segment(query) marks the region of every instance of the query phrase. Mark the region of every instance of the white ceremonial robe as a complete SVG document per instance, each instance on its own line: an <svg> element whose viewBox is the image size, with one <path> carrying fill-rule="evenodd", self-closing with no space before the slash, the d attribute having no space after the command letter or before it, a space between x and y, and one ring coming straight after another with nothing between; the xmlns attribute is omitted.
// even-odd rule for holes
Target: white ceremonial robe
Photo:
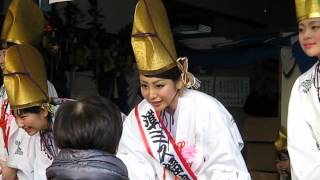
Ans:
<svg viewBox="0 0 320 180"><path fill-rule="evenodd" d="M7 166L18 169L17 173L18 179L28 180L35 179L41 179L45 180L46 178L45 174L45 170L43 175L39 176L38 171L42 172L51 164L52 160L42 158L43 165L38 168L35 168L36 156L43 156L35 146L36 144L40 144L40 140L38 132L35 136L30 136L22 129L18 127L14 119L7 124L7 127L10 127L8 142L8 150L5 149L4 143L3 132L0 127L0 159L7 161ZM48 91L49 97L58 97L57 93L54 87L48 80ZM8 98L5 90L3 85L0 89L0 104L2 107L2 102ZM7 114L11 114L10 109L10 104L6 111ZM1 113L1 107L0 109L0 115Z"/></svg>
<svg viewBox="0 0 320 180"><path fill-rule="evenodd" d="M51 165L54 158L53 155L52 155L49 153L44 145L40 143L40 139L41 139L40 133L37 133L35 138L37 139L35 144L34 145L34 151L36 155L34 162L34 180L45 180L47 179L46 174L46 169ZM57 147L54 147L55 153L59 152ZM53 144L54 143L53 138L50 138L50 140ZM51 133L53 132L48 132Z"/></svg>
<svg viewBox="0 0 320 180"><path fill-rule="evenodd" d="M47 179L46 174L46 169L51 165L53 160L58 154L60 150L56 145L54 142L53 131L52 132L54 121L54 116L59 107L61 103L71 100L71 99L58 98L55 100L56 105L52 105L51 107L52 109L51 130L47 130L41 133L37 133L37 137L36 135L37 140L35 144L34 143L36 158L35 156L34 167L34 180L45 180ZM45 142L46 143L41 143L41 142Z"/></svg>
<svg viewBox="0 0 320 180"><path fill-rule="evenodd" d="M191 169L199 180L249 180L251 179L242 156L241 151L243 146L243 142L233 118L229 112L215 98L195 90L186 90L182 97L179 97L178 104L173 116L175 126L171 128L171 132L177 144L183 142L189 147L194 147L195 153L194 157L187 163L192 162ZM164 170L163 166L156 160L148 154L137 122L134 110L129 114L124 123L123 132L120 142L117 155L127 166L130 180L155 180L160 179L173 180L174 176L170 171ZM144 99L138 106L141 109L153 107ZM152 146L152 142L148 143Z"/></svg>
<svg viewBox="0 0 320 180"><path fill-rule="evenodd" d="M320 109L320 105L316 87L314 83L315 81L315 72L316 64L296 80L291 92L288 110L288 123L287 127L288 135L288 149L291 165L291 172L292 180L320 180Z"/></svg>

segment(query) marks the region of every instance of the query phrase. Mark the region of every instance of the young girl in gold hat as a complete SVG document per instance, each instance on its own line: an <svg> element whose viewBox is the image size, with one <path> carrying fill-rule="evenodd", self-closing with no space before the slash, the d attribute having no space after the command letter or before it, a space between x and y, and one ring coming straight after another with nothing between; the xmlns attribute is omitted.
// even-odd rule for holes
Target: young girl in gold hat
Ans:
<svg viewBox="0 0 320 180"><path fill-rule="evenodd" d="M292 89L289 103L288 114L288 138L288 148L291 165L291 175L293 180L316 180L320 179L320 97L320 66L319 61L297 79ZM299 42L304 52L311 57L320 57L320 0L295 0L296 8L296 12L299 31Z"/></svg>
<svg viewBox="0 0 320 180"><path fill-rule="evenodd" d="M39 134L32 137L27 134L24 130L19 129L11 112L11 108L8 100L6 88L2 85L0 89L0 110L1 114L0 125L0 160L2 177L8 179L12 177L16 177L20 179L34 179L34 175L33 166L35 157L30 155L34 153L34 145L40 142ZM0 65L3 72L4 70L4 61L9 47L16 44L28 44L37 47L40 43L40 38L45 24L45 20L41 9L31 0L12 0L9 7L2 27L1 38L3 48L0 52ZM57 94L52 84L48 80L48 91L50 97L57 97ZM11 61L10 56L6 61ZM15 58L13 55L11 58Z"/></svg>
<svg viewBox="0 0 320 180"><path fill-rule="evenodd" d="M58 149L53 145L52 132L50 129L54 110L54 106L49 105L48 88L46 74L42 57L38 51L33 47L29 45L13 45L6 50L4 68L4 85L8 98L7 100L10 105L10 121L17 121L14 124L16 129L15 136L8 140L9 147L15 144L16 148L9 148L7 163L5 169L9 167L14 168L18 170L18 175L22 173L21 179L46 179L45 170L51 163ZM28 139L22 132L26 132L30 139ZM11 154L19 155L22 157L13 156ZM7 178L4 170L4 178Z"/></svg>
<svg viewBox="0 0 320 180"><path fill-rule="evenodd" d="M243 142L235 122L229 112L214 98L201 92L187 88L199 88L199 82L187 69L188 63L186 58L176 58L176 54L172 36L164 7L160 0L140 0L136 6L132 36L132 44L140 75L140 81L141 91L144 98L130 113L124 123L123 132L118 151L118 155L127 166L130 179L166 180L185 179L201 179L205 180L214 179L218 180L227 179L249 180L250 177L241 153Z"/></svg>

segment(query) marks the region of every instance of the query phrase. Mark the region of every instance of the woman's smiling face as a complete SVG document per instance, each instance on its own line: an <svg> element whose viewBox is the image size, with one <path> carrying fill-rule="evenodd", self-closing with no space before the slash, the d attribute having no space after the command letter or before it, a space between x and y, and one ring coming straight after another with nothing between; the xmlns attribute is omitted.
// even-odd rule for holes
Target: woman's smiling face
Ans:
<svg viewBox="0 0 320 180"><path fill-rule="evenodd" d="M320 18L310 18L308 19L307 19L300 21L298 26L299 30L299 42L303 50L307 55L312 57L315 56L319 57L320 55Z"/></svg>

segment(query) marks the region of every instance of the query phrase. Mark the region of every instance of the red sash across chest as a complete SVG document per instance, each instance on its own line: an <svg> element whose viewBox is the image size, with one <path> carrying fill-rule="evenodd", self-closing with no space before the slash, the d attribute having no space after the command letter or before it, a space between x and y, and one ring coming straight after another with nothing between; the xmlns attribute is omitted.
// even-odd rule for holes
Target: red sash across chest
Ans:
<svg viewBox="0 0 320 180"><path fill-rule="evenodd" d="M179 177L180 179L191 180L196 180L197 178L193 171L191 169L185 158L182 156L180 144L177 144L171 134L168 130L164 125L160 116L159 113L155 113L150 109L144 114L139 113L138 106L135 109L135 114L141 137L145 146L146 150L151 157L159 162L165 168L171 172L175 175L175 179ZM173 149L172 151L168 151L169 149ZM158 137L162 137L159 140ZM164 179L165 177L165 171L164 173Z"/></svg>

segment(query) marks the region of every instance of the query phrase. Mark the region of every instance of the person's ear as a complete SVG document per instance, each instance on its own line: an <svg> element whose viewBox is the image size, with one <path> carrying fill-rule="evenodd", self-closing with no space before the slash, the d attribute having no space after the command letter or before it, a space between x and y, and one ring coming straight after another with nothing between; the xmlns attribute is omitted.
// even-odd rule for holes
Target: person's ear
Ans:
<svg viewBox="0 0 320 180"><path fill-rule="evenodd" d="M179 91L180 90L184 88L184 84L181 78L176 82L176 87Z"/></svg>
<svg viewBox="0 0 320 180"><path fill-rule="evenodd" d="M48 113L49 113L47 108L45 107L41 107L41 112L40 110L41 116L42 116L46 118L47 116L48 118Z"/></svg>

